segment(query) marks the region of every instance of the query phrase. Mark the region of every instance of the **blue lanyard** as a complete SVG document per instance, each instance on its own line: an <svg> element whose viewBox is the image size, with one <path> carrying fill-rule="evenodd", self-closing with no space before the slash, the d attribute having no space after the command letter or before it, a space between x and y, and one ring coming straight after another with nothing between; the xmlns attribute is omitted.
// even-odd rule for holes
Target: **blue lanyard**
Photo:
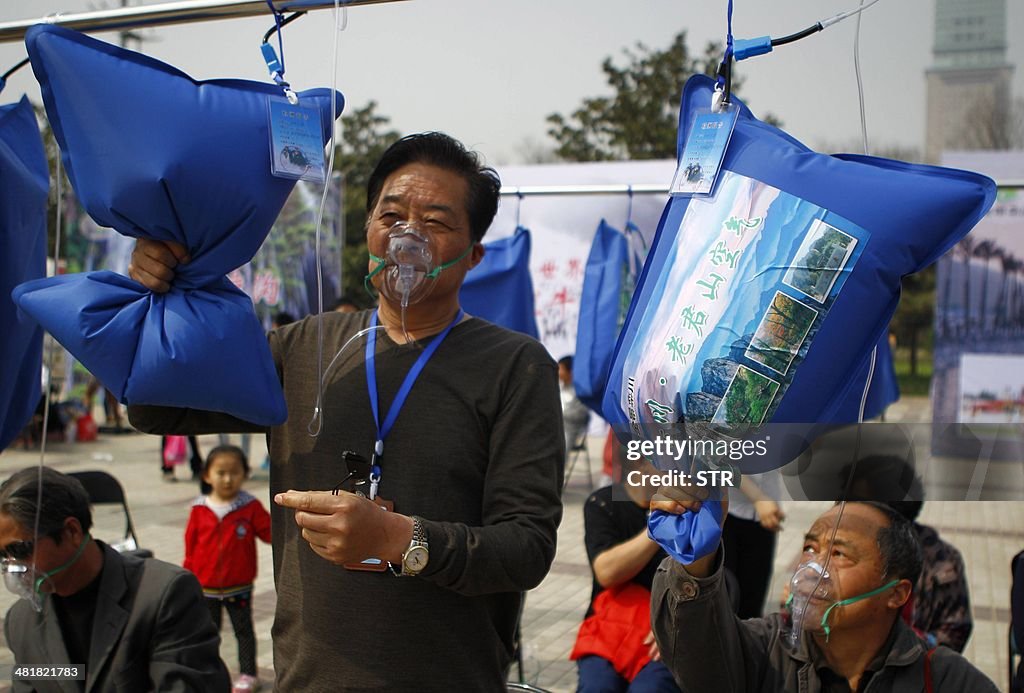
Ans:
<svg viewBox="0 0 1024 693"><path fill-rule="evenodd" d="M371 330L368 337L365 354L365 369L370 403L377 434L371 466L371 480L370 499L374 498L381 475L380 460L384 450L384 440L390 432L416 380L434 353L451 330L464 317L461 308L454 319L443 331L433 338L417 359L403 381L389 409L383 424L380 423L378 395L375 366L376 328L378 324L378 314L375 310L370 322Z"/></svg>
<svg viewBox="0 0 1024 693"><path fill-rule="evenodd" d="M730 86L727 84L725 76L731 68L730 62L734 53L734 41L732 29L733 0L729 0L727 12L727 32L726 49L721 63L716 80L716 86L726 89L726 99L728 99Z"/></svg>

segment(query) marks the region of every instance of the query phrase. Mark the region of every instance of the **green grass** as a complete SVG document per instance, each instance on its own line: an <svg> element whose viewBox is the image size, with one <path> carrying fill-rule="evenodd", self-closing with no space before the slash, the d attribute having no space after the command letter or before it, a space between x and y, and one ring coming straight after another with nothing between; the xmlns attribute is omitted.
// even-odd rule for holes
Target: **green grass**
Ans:
<svg viewBox="0 0 1024 693"><path fill-rule="evenodd" d="M911 376L910 369L910 353L908 348L897 348L894 352L894 366L901 395L924 396L928 395L930 382L932 374L932 353L919 348L917 356L917 374Z"/></svg>

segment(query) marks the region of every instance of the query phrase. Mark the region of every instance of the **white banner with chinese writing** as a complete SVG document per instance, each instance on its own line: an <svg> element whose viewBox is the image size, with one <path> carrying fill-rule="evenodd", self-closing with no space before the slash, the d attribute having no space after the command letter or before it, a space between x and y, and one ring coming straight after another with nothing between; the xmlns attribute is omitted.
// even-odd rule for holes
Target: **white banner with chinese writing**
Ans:
<svg viewBox="0 0 1024 693"><path fill-rule="evenodd" d="M598 225L602 219L621 229L630 218L650 242L667 199L667 194L624 194L553 194L516 196L503 194L499 212L485 240L492 240L511 235L518 224L530 230L532 237L531 269L540 339L554 359L575 353L580 300L587 257ZM665 185L666 191L675 170L675 162L661 160L641 162L611 162L576 164L551 164L502 167L498 169L504 189L524 186Z"/></svg>

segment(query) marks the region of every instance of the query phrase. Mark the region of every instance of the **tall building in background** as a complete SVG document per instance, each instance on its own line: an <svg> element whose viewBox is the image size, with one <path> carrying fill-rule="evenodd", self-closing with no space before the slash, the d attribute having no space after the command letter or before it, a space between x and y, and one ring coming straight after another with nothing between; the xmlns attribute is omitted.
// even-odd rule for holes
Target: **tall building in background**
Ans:
<svg viewBox="0 0 1024 693"><path fill-rule="evenodd" d="M1003 149L1009 147L1012 67L1006 60L1006 0L936 0L933 66L927 70L927 116L925 154L928 161L937 163L944 149Z"/></svg>

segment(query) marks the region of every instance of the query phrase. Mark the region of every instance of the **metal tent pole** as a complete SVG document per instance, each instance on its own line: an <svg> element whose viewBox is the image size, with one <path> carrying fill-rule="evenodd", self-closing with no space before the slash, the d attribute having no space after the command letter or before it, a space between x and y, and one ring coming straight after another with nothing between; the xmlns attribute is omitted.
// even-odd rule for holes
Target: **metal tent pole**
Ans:
<svg viewBox="0 0 1024 693"><path fill-rule="evenodd" d="M269 15L269 9L265 0L179 0L154 5L127 7L68 14L58 13L44 17L6 22L0 22L0 42L12 42L22 40L28 28L39 23L56 24L84 32L115 31L154 26ZM334 8L334 0L275 0L274 7L281 12L290 12ZM395 0L342 0L348 7L399 1Z"/></svg>
<svg viewBox="0 0 1024 693"><path fill-rule="evenodd" d="M670 185L666 184L633 184L558 185L514 186L503 186L500 191L501 196L527 196L536 195L545 196L568 195L593 195L636 194L668 194ZM996 182L998 188L1005 189L1024 189L1024 180L1008 179Z"/></svg>
<svg viewBox="0 0 1024 693"><path fill-rule="evenodd" d="M670 186L666 184L637 184L633 185L623 184L566 185L508 186L503 186L500 191L501 195L525 196L530 195L595 195L630 194L667 194Z"/></svg>

